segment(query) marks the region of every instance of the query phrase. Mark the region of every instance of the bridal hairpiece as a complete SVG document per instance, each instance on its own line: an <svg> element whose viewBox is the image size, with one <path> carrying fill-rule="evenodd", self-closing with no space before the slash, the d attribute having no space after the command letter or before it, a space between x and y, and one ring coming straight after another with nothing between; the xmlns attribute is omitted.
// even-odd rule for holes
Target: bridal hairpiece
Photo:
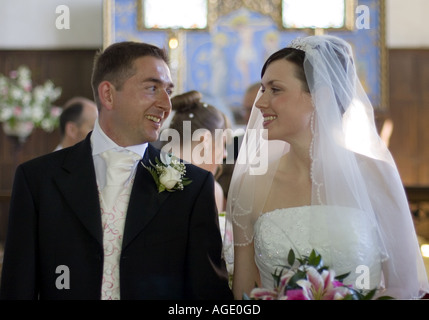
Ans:
<svg viewBox="0 0 429 320"><path fill-rule="evenodd" d="M305 52L307 52L312 49L312 46L304 39L306 38L297 38L293 40L292 40L289 46L289 47L304 51Z"/></svg>

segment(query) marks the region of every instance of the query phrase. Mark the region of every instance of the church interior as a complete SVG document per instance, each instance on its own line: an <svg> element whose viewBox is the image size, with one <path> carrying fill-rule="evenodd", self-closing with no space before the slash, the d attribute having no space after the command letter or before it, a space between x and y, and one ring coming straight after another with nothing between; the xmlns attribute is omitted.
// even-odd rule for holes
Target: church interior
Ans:
<svg viewBox="0 0 429 320"><path fill-rule="evenodd" d="M0 75L14 79L20 67L26 66L32 86L50 84L51 104L51 117L57 117L62 107L70 98L78 96L93 99L90 81L94 56L96 52L117 41L144 41L166 48L170 56L172 76L176 84L175 94L195 89L203 92L206 101L218 106L229 116L234 129L242 130L245 124L241 117L241 101L247 87L260 79L260 69L266 57L298 36L317 34L333 34L350 41L359 63L358 68L361 80L374 107L375 118L380 135L388 146L397 165L406 193L427 270L429 275L429 133L427 129L429 116L429 29L426 22L429 11L429 2L425 0L350 0L332 1L337 6L329 7L330 0L315 0L313 6L324 4L320 9L314 7L294 5L295 1L279 0L199 0L173 8L179 1L119 0L47 0L39 1L17 0L0 0ZM2 247L6 238L9 206L15 170L20 163L53 151L61 138L57 121L52 124L41 119L25 132L18 133L10 131L10 118L25 110L15 109L8 116L2 96L2 82L0 77L0 263L2 258ZM326 21L318 21L320 16L332 17ZM288 14L287 8L299 13ZM171 6L170 10L162 10L163 6ZM341 10L332 10L340 4Z"/></svg>

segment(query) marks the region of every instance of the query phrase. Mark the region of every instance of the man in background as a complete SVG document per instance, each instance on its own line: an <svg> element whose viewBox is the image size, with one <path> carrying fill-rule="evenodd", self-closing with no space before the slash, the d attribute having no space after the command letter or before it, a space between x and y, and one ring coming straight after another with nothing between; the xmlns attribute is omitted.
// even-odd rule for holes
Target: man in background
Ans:
<svg viewBox="0 0 429 320"><path fill-rule="evenodd" d="M72 146L81 141L86 137L89 132L93 130L95 121L98 115L98 110L96 104L89 99L82 97L75 97L66 102L63 108L63 111L60 117L60 129L61 139L59 144L54 151L56 151L67 147Z"/></svg>

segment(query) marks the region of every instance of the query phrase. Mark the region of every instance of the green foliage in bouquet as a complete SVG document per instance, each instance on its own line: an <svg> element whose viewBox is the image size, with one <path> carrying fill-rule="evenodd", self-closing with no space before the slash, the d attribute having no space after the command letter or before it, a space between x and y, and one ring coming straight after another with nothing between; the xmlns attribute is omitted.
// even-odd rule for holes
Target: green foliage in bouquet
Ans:
<svg viewBox="0 0 429 320"><path fill-rule="evenodd" d="M245 295L244 299L261 300L370 300L374 298L377 291L377 288L369 290L355 289L343 283L344 279L351 273L348 273L336 276L335 271L324 265L322 257L314 248L308 256L304 255L297 257L292 249L290 249L287 259L288 266L281 266L273 273L274 289L258 288L254 288L249 296ZM392 297L386 296L382 296L377 298L377 300L388 299L392 299Z"/></svg>

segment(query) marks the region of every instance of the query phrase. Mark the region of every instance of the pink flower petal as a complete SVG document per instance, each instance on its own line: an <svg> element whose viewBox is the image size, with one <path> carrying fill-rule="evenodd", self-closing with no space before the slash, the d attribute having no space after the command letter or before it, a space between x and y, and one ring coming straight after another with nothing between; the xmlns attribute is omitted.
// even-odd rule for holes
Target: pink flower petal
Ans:
<svg viewBox="0 0 429 320"><path fill-rule="evenodd" d="M335 280L331 283L333 284L334 288L338 287L342 287L343 285L343 283L341 281Z"/></svg>
<svg viewBox="0 0 429 320"><path fill-rule="evenodd" d="M315 268L311 267L306 271L308 281L311 283L314 288L314 290L318 292L324 288L324 280L322 277Z"/></svg>
<svg viewBox="0 0 429 320"><path fill-rule="evenodd" d="M272 300L277 299L277 293L276 291L263 288L253 288L250 294L250 298L252 299L261 300Z"/></svg>
<svg viewBox="0 0 429 320"><path fill-rule="evenodd" d="M302 289L291 289L293 290L288 290L286 294L287 300L310 300L307 298L309 297L304 294Z"/></svg>

